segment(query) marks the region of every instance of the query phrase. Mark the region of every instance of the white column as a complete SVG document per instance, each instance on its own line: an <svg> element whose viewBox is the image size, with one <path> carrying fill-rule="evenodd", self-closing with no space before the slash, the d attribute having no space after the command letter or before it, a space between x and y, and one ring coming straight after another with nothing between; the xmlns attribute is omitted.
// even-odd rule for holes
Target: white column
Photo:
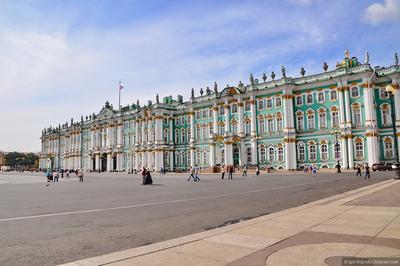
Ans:
<svg viewBox="0 0 400 266"><path fill-rule="evenodd" d="M354 159L353 144L352 137L349 137L347 140L348 145L347 145L348 150L348 154L349 168L352 169L354 168Z"/></svg>
<svg viewBox="0 0 400 266"><path fill-rule="evenodd" d="M379 163L379 153L378 140L376 128L376 111L374 106L373 95L374 92L373 89L366 85L363 85L365 115L367 131L366 134L367 140L368 162L371 167L375 163ZM363 84L368 84L367 82Z"/></svg>
<svg viewBox="0 0 400 266"><path fill-rule="evenodd" d="M147 129L148 135L148 143L150 144L154 141L153 139L153 135L154 137L153 131L152 118L149 118L147 122L147 126L148 130Z"/></svg>
<svg viewBox="0 0 400 266"><path fill-rule="evenodd" d="M225 102L224 108L225 114L225 132L229 132L230 130L230 107L228 102Z"/></svg>
<svg viewBox="0 0 400 266"><path fill-rule="evenodd" d="M155 153L155 170L157 171L161 171L161 168L164 168L163 151L159 150L158 149Z"/></svg>
<svg viewBox="0 0 400 266"><path fill-rule="evenodd" d="M341 139L341 144L340 149L341 147L342 164L344 168L347 168L348 164L348 154L347 143L347 139L343 137Z"/></svg>
<svg viewBox="0 0 400 266"><path fill-rule="evenodd" d="M294 120L293 99L293 95L291 89L287 89L284 93L283 97L284 119L284 132L285 136L284 138L285 144L285 148L284 152L285 156L285 166L286 170L292 171L297 169L296 147L295 143L296 139L296 132L294 126Z"/></svg>
<svg viewBox="0 0 400 266"><path fill-rule="evenodd" d="M111 153L108 153L107 156L107 166L106 168L107 172L111 172L112 170L112 158Z"/></svg>
<svg viewBox="0 0 400 266"><path fill-rule="evenodd" d="M345 117L345 108L344 97L344 93L343 88L338 88L339 100L339 105L340 111L339 109L340 119L340 123L341 127L344 127L345 125L346 120Z"/></svg>
<svg viewBox="0 0 400 266"><path fill-rule="evenodd" d="M98 171L101 169L100 166L100 156L101 155L97 154L95 156L95 170Z"/></svg>
<svg viewBox="0 0 400 266"><path fill-rule="evenodd" d="M141 128L142 140L141 144L144 145L147 141L147 139L145 133L145 125L146 121L144 120L142 120L141 123Z"/></svg>
<svg viewBox="0 0 400 266"><path fill-rule="evenodd" d="M162 139L163 130L162 125L163 121L163 117L159 115L157 117L156 115L155 126L155 137L156 135L155 143L157 144L162 143L163 137Z"/></svg>
<svg viewBox="0 0 400 266"><path fill-rule="evenodd" d="M224 142L225 154L224 152L225 159L225 164L229 165L233 165L233 151L232 142L228 141L230 142Z"/></svg>
<svg viewBox="0 0 400 266"><path fill-rule="evenodd" d="M251 134L252 136L256 136L256 130L257 132L256 123L256 102L254 96L251 101Z"/></svg>
<svg viewBox="0 0 400 266"><path fill-rule="evenodd" d="M170 144L174 143L175 139L174 138L173 123L174 121L172 117L169 120L169 143L172 143Z"/></svg>
<svg viewBox="0 0 400 266"><path fill-rule="evenodd" d="M239 135L243 135L244 134L243 125L244 114L243 111L243 103L240 99L238 105L238 133Z"/></svg>
<svg viewBox="0 0 400 266"><path fill-rule="evenodd" d="M209 146L209 153L210 151L209 155L210 153L209 161L210 167L214 167L215 165L215 145L214 143L210 143Z"/></svg>
<svg viewBox="0 0 400 266"><path fill-rule="evenodd" d="M253 165L257 164L257 155L258 157L257 151L258 153L257 148L257 142L256 140L252 138L251 143L252 159L252 163ZM226 151L225 152L226 154Z"/></svg>
<svg viewBox="0 0 400 266"><path fill-rule="evenodd" d="M174 156L173 151L169 151L169 156L170 163L169 165L171 173L173 170L174 172Z"/></svg>
<svg viewBox="0 0 400 266"><path fill-rule="evenodd" d="M214 134L218 134L218 106L215 104L214 103L213 110L213 132Z"/></svg>
<svg viewBox="0 0 400 266"><path fill-rule="evenodd" d="M396 130L397 140L400 145L400 138L399 132L400 126L400 93L399 88L400 78L396 77L393 77L392 81L392 85L395 89L396 90L393 96L394 97L395 117L396 123L395 121L396 126ZM400 146L399 144L398 147L398 154L400 154ZM393 149L395 149L394 144L393 142Z"/></svg>
<svg viewBox="0 0 400 266"><path fill-rule="evenodd" d="M91 130L90 145L90 150L94 150L95 148L95 129L92 128Z"/></svg>
<svg viewBox="0 0 400 266"><path fill-rule="evenodd" d="M117 125L117 147L120 148L122 147L123 139L123 132L122 121L119 121Z"/></svg>
<svg viewBox="0 0 400 266"><path fill-rule="evenodd" d="M194 167L195 165L195 152L194 147L191 147L190 150L191 158L190 158L191 160L191 164L190 162L191 167Z"/></svg>
<svg viewBox="0 0 400 266"><path fill-rule="evenodd" d="M345 100L346 116L346 127L351 128L352 126L352 122L350 108L350 104L349 89L346 87L344 91L345 96Z"/></svg>
<svg viewBox="0 0 400 266"><path fill-rule="evenodd" d="M190 115L191 120L190 127L191 131L190 142L194 142L195 138L195 118L193 110L192 110L189 115Z"/></svg>

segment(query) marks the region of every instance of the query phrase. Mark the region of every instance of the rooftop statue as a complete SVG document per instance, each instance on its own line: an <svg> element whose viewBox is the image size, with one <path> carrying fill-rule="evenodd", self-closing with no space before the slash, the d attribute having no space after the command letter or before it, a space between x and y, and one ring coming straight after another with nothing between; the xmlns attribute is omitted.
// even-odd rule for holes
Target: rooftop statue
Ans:
<svg viewBox="0 0 400 266"><path fill-rule="evenodd" d="M211 91L209 87L207 85L206 89L206 93L207 95L211 95Z"/></svg>
<svg viewBox="0 0 400 266"><path fill-rule="evenodd" d="M159 95L157 93L156 98L156 103L159 104Z"/></svg>
<svg viewBox="0 0 400 266"><path fill-rule="evenodd" d="M282 64L281 68L282 76L284 78L286 78L286 71L284 66Z"/></svg>
<svg viewBox="0 0 400 266"><path fill-rule="evenodd" d="M265 73L264 72L262 78L265 83L267 79L267 77Z"/></svg>
<svg viewBox="0 0 400 266"><path fill-rule="evenodd" d="M326 73L329 67L327 63L325 61L323 65L323 69Z"/></svg>
<svg viewBox="0 0 400 266"><path fill-rule="evenodd" d="M203 88L200 88L200 94L202 97L204 92Z"/></svg>
<svg viewBox="0 0 400 266"><path fill-rule="evenodd" d="M244 86L244 84L240 81L239 80L238 88L242 89Z"/></svg>
<svg viewBox="0 0 400 266"><path fill-rule="evenodd" d="M251 72L250 75L249 80L251 85L255 84L254 83L254 78Z"/></svg>
<svg viewBox="0 0 400 266"><path fill-rule="evenodd" d="M194 99L194 88L192 88L191 91L191 99Z"/></svg>
<svg viewBox="0 0 400 266"><path fill-rule="evenodd" d="M217 84L215 81L214 86L214 93L217 94L218 92Z"/></svg>
<svg viewBox="0 0 400 266"><path fill-rule="evenodd" d="M301 66L300 73L303 78L306 72L303 66L302 68Z"/></svg>
<svg viewBox="0 0 400 266"><path fill-rule="evenodd" d="M274 80L276 76L276 75L273 70L271 73L271 77L273 81Z"/></svg>
<svg viewBox="0 0 400 266"><path fill-rule="evenodd" d="M396 66L399 65L399 61L397 53L395 53L395 62L394 63Z"/></svg>
<svg viewBox="0 0 400 266"><path fill-rule="evenodd" d="M136 104L138 108L140 108L139 99L137 99L137 103Z"/></svg>
<svg viewBox="0 0 400 266"><path fill-rule="evenodd" d="M349 50L345 50L345 59L350 59L350 54Z"/></svg>

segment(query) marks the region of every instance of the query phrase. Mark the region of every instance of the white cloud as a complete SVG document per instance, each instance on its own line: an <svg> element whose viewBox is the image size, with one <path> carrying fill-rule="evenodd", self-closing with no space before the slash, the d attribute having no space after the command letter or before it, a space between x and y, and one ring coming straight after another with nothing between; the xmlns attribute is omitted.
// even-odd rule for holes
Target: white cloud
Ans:
<svg viewBox="0 0 400 266"><path fill-rule="evenodd" d="M308 5L309 5L314 1L312 0L290 0L291 3L305 6Z"/></svg>
<svg viewBox="0 0 400 266"><path fill-rule="evenodd" d="M384 2L382 3L375 3L371 5L365 10L364 19L366 22L374 24L385 21L400 21L400 0L384 0Z"/></svg>

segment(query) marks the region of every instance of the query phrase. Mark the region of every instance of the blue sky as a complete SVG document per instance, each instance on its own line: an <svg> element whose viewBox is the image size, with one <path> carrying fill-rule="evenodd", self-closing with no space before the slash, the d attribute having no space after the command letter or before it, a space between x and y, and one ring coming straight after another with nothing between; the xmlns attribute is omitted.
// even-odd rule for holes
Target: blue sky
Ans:
<svg viewBox="0 0 400 266"><path fill-rule="evenodd" d="M138 99L143 103L150 99L154 101L157 93L162 97L181 94L187 99L193 86L197 94L201 87L212 86L215 80L221 86L228 84L236 85L240 79L247 84L249 72L260 78L263 73L280 72L280 65L285 65L288 75L297 76L302 65L306 70L306 74L322 72L322 63L326 61L332 70L337 61L342 59L345 48L363 61L365 50L369 51L371 65L392 65L395 51L400 53L400 0L339 0L333 1L313 0L247 1L136 1L132 0L84 1L73 0L65 1L0 1L0 150L40 151L40 135L43 128L99 111L107 99L116 106L118 102L118 81L122 80L125 85L122 95L122 105L134 103Z"/></svg>

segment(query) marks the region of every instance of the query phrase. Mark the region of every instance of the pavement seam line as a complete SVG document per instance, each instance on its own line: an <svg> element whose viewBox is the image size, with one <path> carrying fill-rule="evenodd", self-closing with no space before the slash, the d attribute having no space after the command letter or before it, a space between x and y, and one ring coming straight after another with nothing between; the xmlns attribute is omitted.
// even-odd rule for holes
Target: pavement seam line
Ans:
<svg viewBox="0 0 400 266"><path fill-rule="evenodd" d="M234 193L228 193L217 195L210 196L206 197L190 198L185 199L173 200L161 202L153 202L141 204L129 205L116 207L96 209L89 210L75 211L64 212L45 214L35 215L29 216L15 217L0 219L0 222L6 222L8 221L23 220L40 218L49 217L60 216L78 214L99 212L116 210L134 208L143 207L147 207L159 205L165 205L167 204L184 202L195 201L209 199L221 198L225 197L241 195L277 190L281 189L301 186L313 184L324 183L331 182L339 180L337 179L333 180L327 180L311 182L292 185L288 185L258 190L249 191ZM340 180L347 179L349 177L339 179Z"/></svg>

